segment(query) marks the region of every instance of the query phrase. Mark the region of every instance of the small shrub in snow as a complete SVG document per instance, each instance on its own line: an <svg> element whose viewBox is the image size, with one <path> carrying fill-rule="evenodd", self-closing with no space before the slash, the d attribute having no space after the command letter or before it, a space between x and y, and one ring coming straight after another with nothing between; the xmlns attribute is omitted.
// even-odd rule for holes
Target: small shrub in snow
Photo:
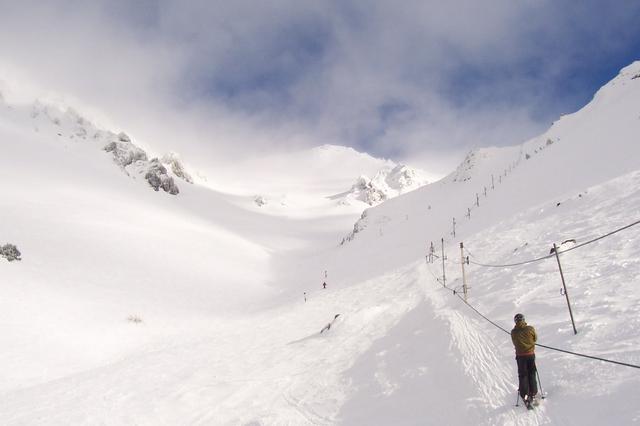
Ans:
<svg viewBox="0 0 640 426"><path fill-rule="evenodd" d="M134 323L138 324L143 322L143 321L139 316L135 315L130 315L127 319L128 322Z"/></svg>
<svg viewBox="0 0 640 426"><path fill-rule="evenodd" d="M9 262L11 262L15 260L21 260L20 255L21 257L21 253L15 245L11 244L4 244L6 245L0 247L0 254L1 256L6 258Z"/></svg>

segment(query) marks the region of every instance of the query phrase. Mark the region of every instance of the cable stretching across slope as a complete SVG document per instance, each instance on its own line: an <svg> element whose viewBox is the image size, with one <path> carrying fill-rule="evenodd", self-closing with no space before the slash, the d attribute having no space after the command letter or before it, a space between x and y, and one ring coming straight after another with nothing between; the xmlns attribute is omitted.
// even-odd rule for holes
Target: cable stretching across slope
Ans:
<svg viewBox="0 0 640 426"><path fill-rule="evenodd" d="M471 260L468 261L475 265L485 267L490 267L503 268L523 265L532 263L544 260L556 256L552 253L542 257L514 263L504 264L486 264L478 262ZM640 219L634 222L603 235L592 239L580 244L562 251L561 253L566 253L572 250L574 250L590 244L610 236L639 224L640 224ZM469 251L465 249L470 256L474 257Z"/></svg>

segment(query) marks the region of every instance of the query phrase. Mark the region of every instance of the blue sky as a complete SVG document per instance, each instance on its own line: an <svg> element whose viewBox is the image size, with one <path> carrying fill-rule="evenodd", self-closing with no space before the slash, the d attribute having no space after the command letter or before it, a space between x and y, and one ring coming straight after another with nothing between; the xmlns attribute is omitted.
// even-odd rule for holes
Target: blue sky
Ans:
<svg viewBox="0 0 640 426"><path fill-rule="evenodd" d="M3 2L0 18L0 70L13 69L47 89L67 93L105 112L125 129L161 145L175 146L189 153L225 158L330 143L346 145L378 155L415 163L439 171L451 168L465 151L475 146L516 144L543 131L561 114L574 111L588 102L598 88L616 75L619 69L640 58L640 1L449 1L259 1L141 1L119 1L22 3Z"/></svg>

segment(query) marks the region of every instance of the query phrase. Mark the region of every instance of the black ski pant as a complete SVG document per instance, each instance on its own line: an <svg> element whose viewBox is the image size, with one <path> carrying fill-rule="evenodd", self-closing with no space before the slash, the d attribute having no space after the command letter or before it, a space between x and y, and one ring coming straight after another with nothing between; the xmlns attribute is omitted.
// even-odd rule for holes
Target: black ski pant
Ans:
<svg viewBox="0 0 640 426"><path fill-rule="evenodd" d="M537 394L538 390L536 378L536 372L537 370L535 362L535 355L518 355L516 358L518 368L519 386L519 393L522 398L526 395L533 396Z"/></svg>

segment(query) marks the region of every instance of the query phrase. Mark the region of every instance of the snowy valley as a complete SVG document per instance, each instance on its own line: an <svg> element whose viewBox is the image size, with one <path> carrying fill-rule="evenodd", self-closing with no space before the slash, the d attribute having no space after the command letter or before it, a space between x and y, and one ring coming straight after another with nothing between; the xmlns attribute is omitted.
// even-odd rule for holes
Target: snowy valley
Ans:
<svg viewBox="0 0 640 426"><path fill-rule="evenodd" d="M541 386L548 396L533 413L516 406L517 373L511 340L498 326L510 330L514 313L523 312L545 346L640 366L640 295L637 278L640 268L640 172L640 62L634 62L600 90L586 107L555 122L545 133L518 146L480 148L470 152L455 171L440 180L424 171L333 145L222 166L193 163L174 154L159 154L123 132L101 128L71 109L34 102L14 102L6 92L0 98L0 245L16 244L23 260L0 262L0 423L6 425L132 424L315 425L448 425L629 424L640 422L640 409L632 394L640 383L638 369L538 347ZM579 245L631 224L624 230L560 255L578 333L573 333L555 257L515 266L489 267L481 265L510 265L547 256L552 246L572 239ZM490 323L462 301L462 264L465 257L468 304L496 324ZM428 259L432 242L436 257Z"/></svg>

